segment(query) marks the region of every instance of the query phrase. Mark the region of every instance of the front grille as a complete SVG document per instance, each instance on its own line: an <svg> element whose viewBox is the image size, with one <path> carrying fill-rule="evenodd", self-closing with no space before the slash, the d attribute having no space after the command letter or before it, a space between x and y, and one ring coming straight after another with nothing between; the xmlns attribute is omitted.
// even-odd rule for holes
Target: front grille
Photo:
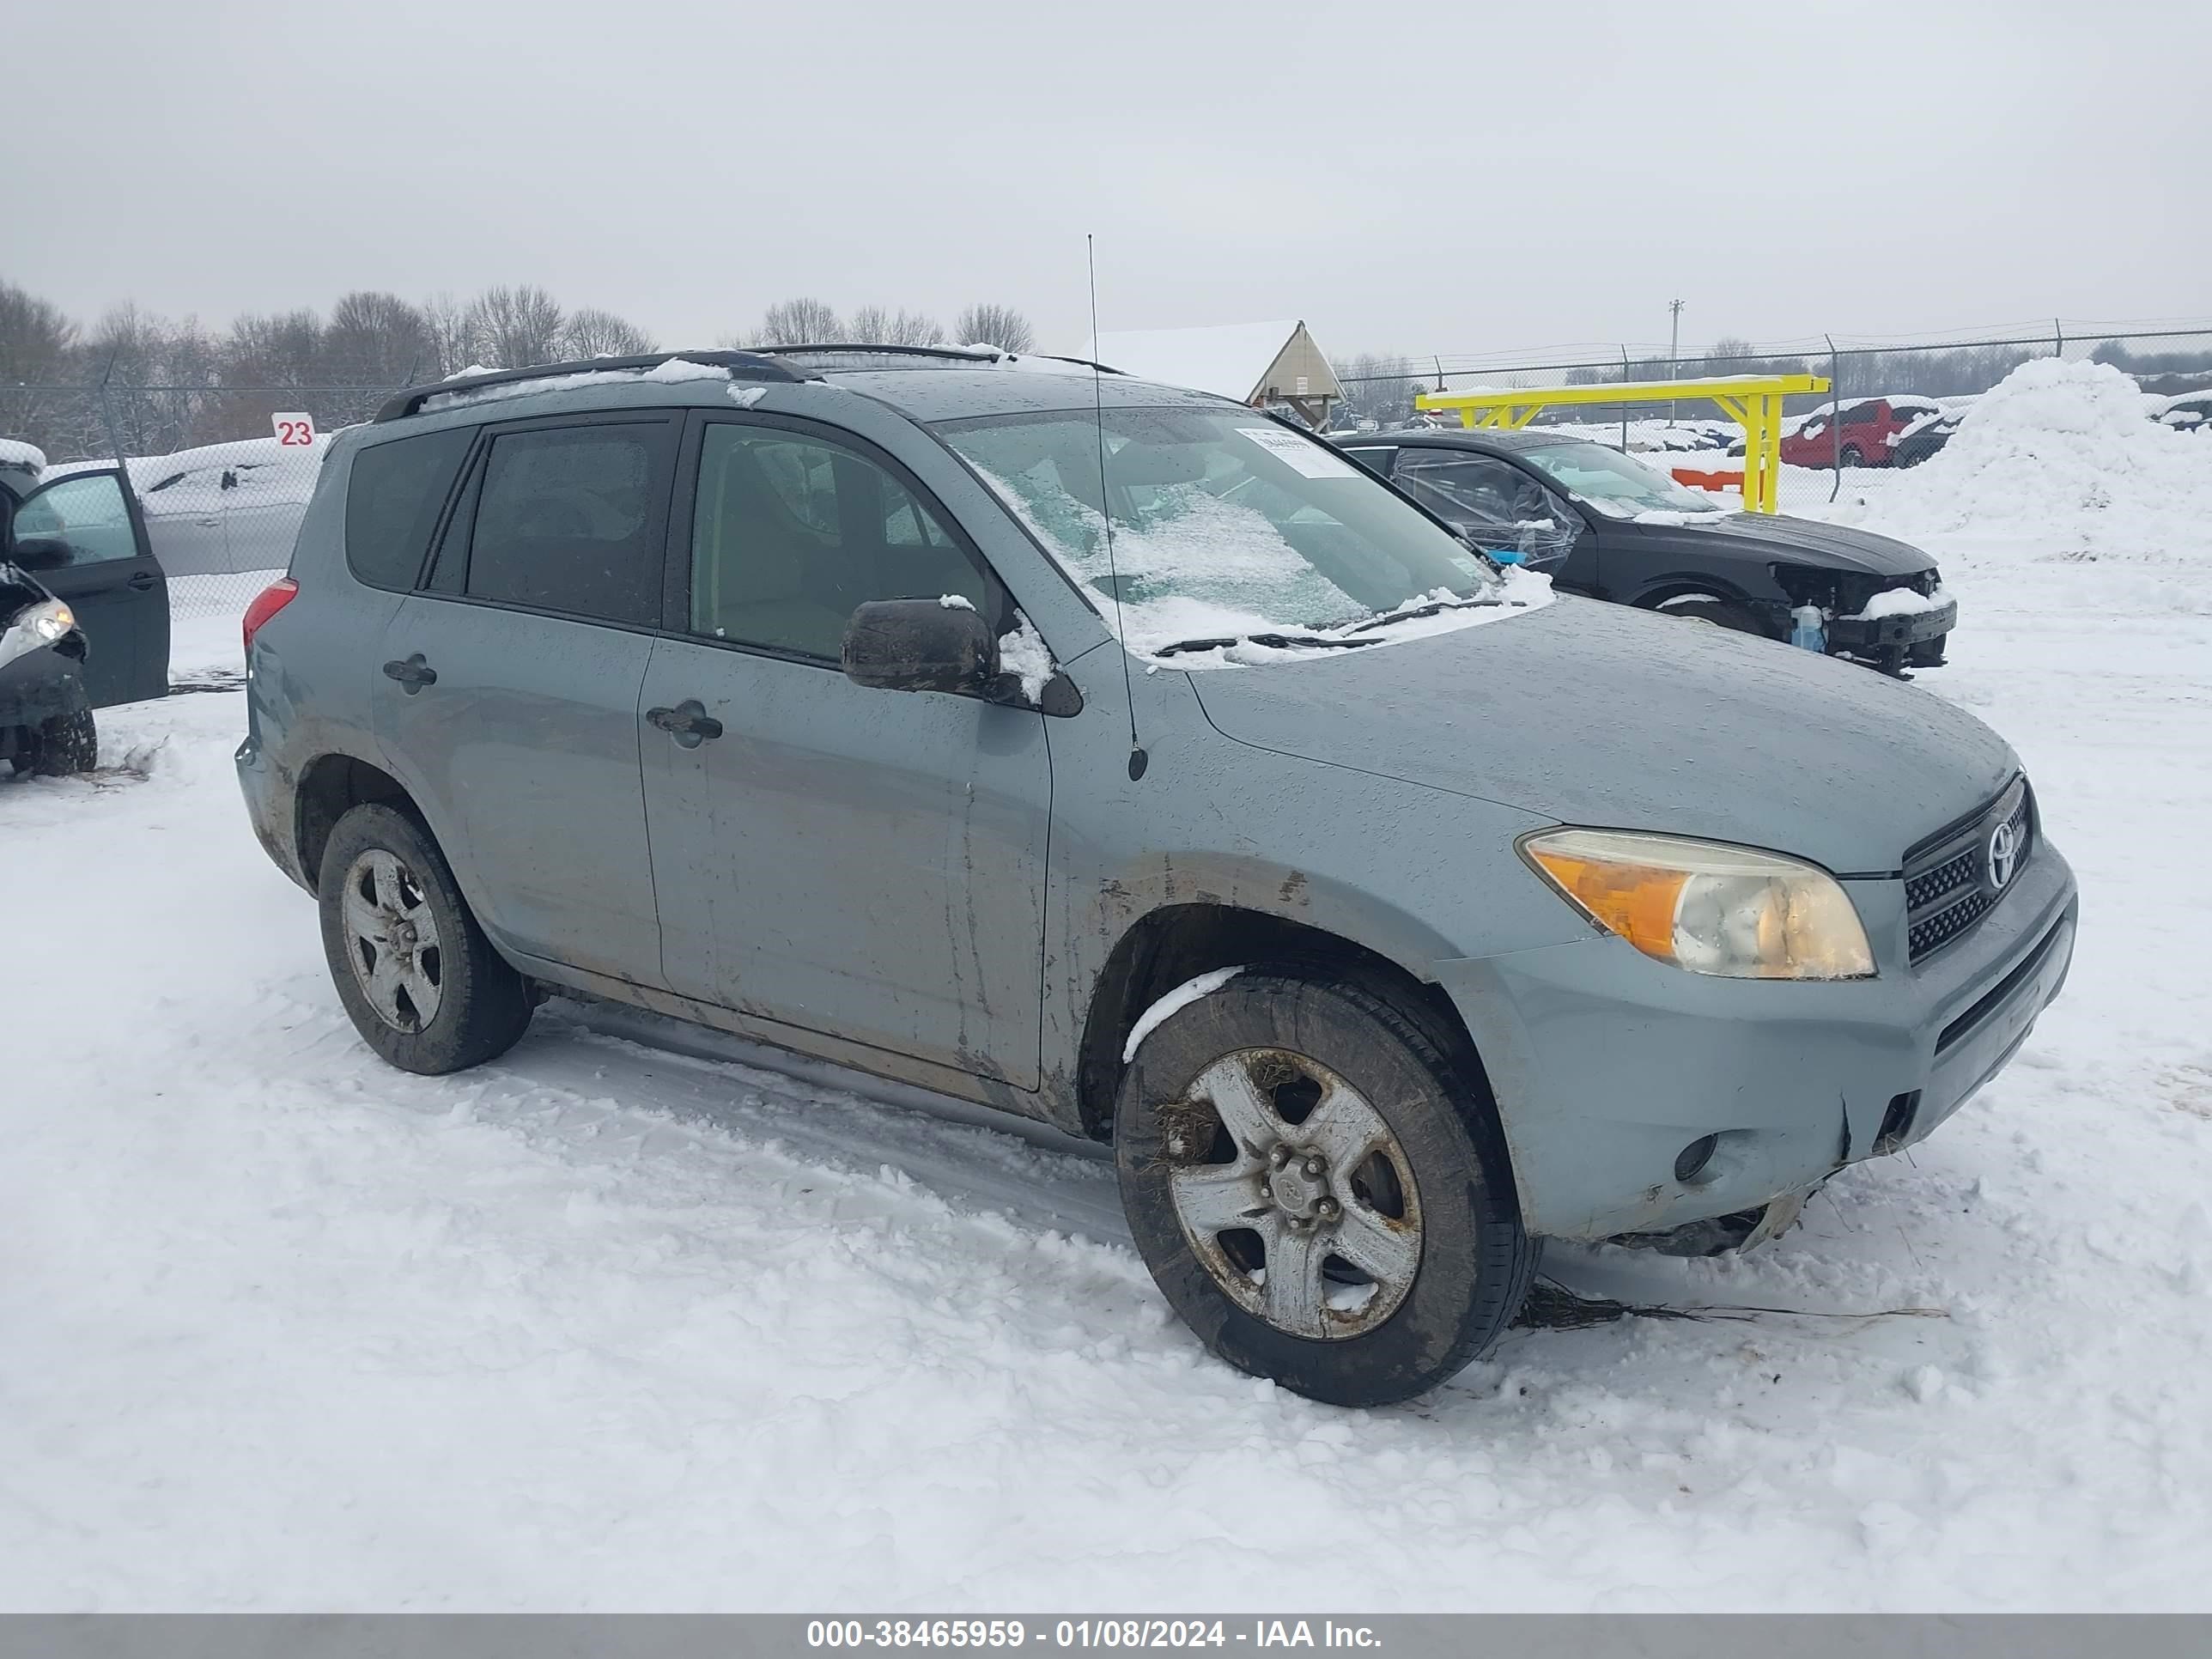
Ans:
<svg viewBox="0 0 2212 1659"><path fill-rule="evenodd" d="M1910 924L1910 956L1915 962L1963 933L1978 922L1996 902L1995 896L1980 890L1978 887L1964 899L1936 914Z"/></svg>
<svg viewBox="0 0 2212 1659"><path fill-rule="evenodd" d="M1915 963L1969 933L1999 901L2030 855L2034 835L2032 797L2024 779L2017 779L1989 805L1923 842L1907 854L1905 863L1909 957ZM2009 826L2010 861L2008 868L1996 868L1991 857L1998 830Z"/></svg>
<svg viewBox="0 0 2212 1659"><path fill-rule="evenodd" d="M1979 881L1980 849L1970 848L1944 863L1908 879L1906 890L1909 910L1917 912L1928 908L1937 901Z"/></svg>

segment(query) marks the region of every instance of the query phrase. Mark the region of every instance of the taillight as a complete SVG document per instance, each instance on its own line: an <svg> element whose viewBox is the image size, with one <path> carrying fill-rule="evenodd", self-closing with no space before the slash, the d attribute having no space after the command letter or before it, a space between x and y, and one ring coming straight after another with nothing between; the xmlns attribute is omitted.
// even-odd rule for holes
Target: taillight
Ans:
<svg viewBox="0 0 2212 1659"><path fill-rule="evenodd" d="M298 584L287 576L264 588L246 608L242 619L242 641L245 651L249 654L253 640L259 629L298 594Z"/></svg>

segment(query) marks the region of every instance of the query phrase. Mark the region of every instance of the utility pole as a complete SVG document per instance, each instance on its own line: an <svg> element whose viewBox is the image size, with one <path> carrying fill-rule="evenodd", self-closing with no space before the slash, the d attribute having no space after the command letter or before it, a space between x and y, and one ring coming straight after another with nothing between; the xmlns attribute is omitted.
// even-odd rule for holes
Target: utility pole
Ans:
<svg viewBox="0 0 2212 1659"><path fill-rule="evenodd" d="M1678 379L1680 317L1685 303L1682 298L1678 297L1670 301L1670 380ZM1670 401L1669 409L1669 426L1675 422L1676 405Z"/></svg>

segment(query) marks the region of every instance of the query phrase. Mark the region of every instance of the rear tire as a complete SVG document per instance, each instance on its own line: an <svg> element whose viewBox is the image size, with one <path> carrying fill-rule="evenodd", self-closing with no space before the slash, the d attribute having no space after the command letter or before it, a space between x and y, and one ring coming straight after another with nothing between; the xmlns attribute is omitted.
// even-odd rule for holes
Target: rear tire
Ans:
<svg viewBox="0 0 2212 1659"><path fill-rule="evenodd" d="M532 1003L525 980L494 951L461 895L446 861L424 828L410 815L383 805L362 805L339 817L325 850L317 885L326 957L340 999L362 1037L388 1063L409 1072L438 1076L481 1064L511 1048L527 1026Z"/></svg>
<svg viewBox="0 0 2212 1659"><path fill-rule="evenodd" d="M22 769L38 776L64 776L89 773L96 768L98 757L97 730L93 711L87 706L47 719L35 731Z"/></svg>
<svg viewBox="0 0 2212 1659"><path fill-rule="evenodd" d="M1840 463L1843 467L1855 469L1863 466L1865 463L1863 454L1856 445L1845 445L1840 452Z"/></svg>
<svg viewBox="0 0 2212 1659"><path fill-rule="evenodd" d="M1457 1064L1423 1027L1362 983L1309 976L1297 967L1251 969L1171 1015L1146 1036L1124 1074L1116 1104L1115 1166L1137 1246L1164 1296L1203 1343L1233 1366L1313 1399L1370 1407L1408 1400L1449 1379L1505 1331L1526 1296L1536 1252L1522 1224L1494 1104L1479 1073Z"/></svg>

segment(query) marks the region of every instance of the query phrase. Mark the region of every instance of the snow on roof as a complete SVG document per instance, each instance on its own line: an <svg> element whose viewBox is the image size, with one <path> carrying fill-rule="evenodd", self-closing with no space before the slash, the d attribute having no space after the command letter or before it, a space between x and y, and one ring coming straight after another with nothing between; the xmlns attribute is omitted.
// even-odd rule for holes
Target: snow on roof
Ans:
<svg viewBox="0 0 2212 1659"><path fill-rule="evenodd" d="M44 468L46 459L42 451L29 443L15 440L0 439L0 465L35 471Z"/></svg>
<svg viewBox="0 0 2212 1659"><path fill-rule="evenodd" d="M1243 402L1262 391L1262 379L1302 325L1297 319L1218 326L1102 333L1087 341L1080 355L1139 378L1208 392Z"/></svg>

